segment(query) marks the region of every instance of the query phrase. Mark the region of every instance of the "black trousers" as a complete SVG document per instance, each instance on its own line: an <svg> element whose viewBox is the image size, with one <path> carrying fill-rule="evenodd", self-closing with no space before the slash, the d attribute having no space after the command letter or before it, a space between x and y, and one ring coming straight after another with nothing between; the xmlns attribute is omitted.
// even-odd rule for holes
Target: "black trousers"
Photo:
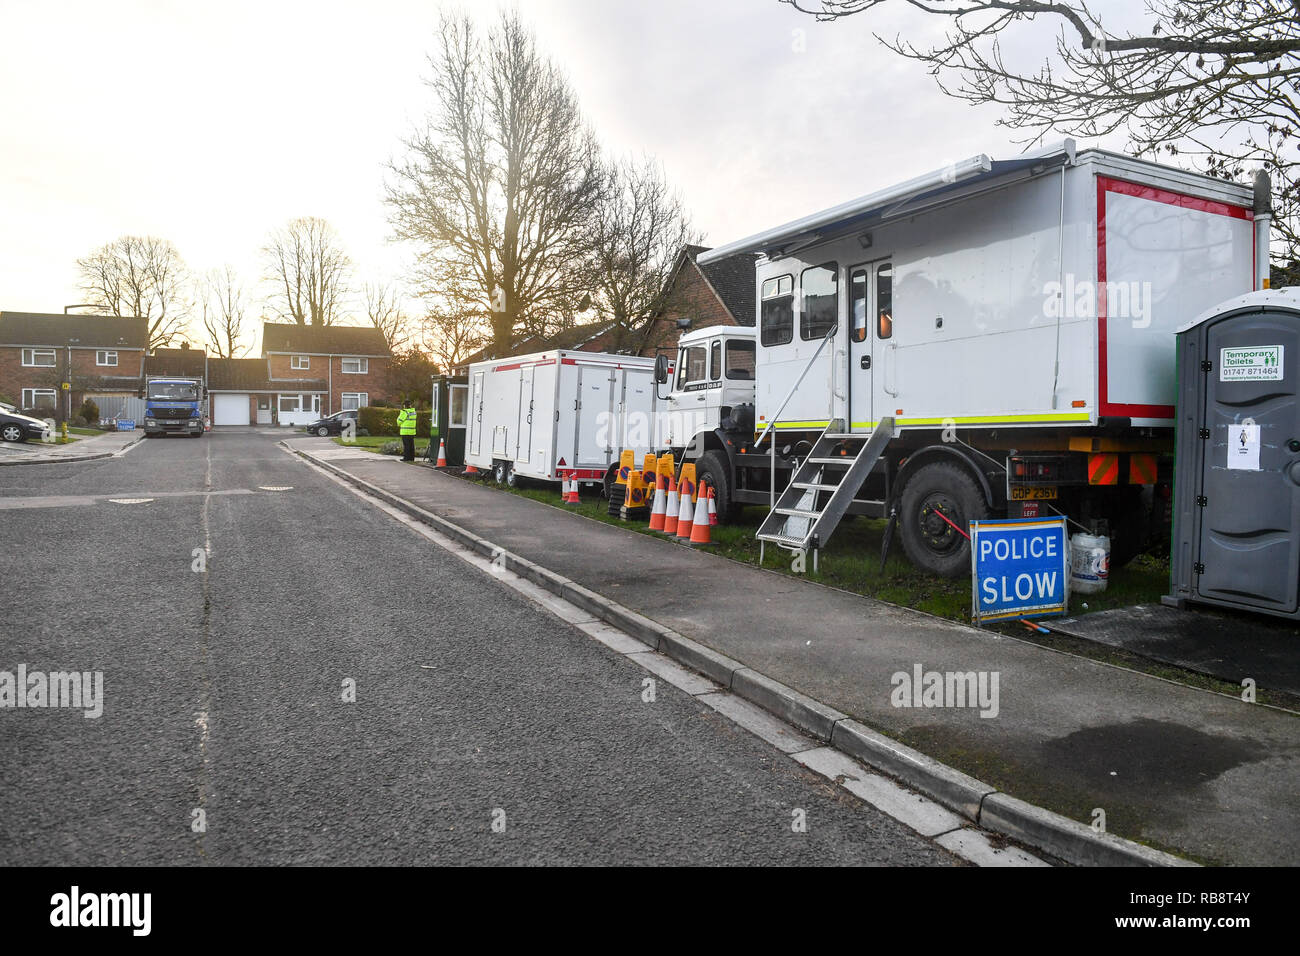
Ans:
<svg viewBox="0 0 1300 956"><path fill-rule="evenodd" d="M415 454L415 436L401 436L403 447L403 461L414 461Z"/></svg>

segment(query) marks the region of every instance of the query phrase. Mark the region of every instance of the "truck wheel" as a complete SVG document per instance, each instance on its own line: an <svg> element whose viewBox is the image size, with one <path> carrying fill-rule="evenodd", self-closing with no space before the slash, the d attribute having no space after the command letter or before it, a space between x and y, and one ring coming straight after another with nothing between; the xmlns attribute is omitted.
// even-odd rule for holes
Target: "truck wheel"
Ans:
<svg viewBox="0 0 1300 956"><path fill-rule="evenodd" d="M900 504L902 541L907 556L915 566L941 576L955 578L970 573L970 551L968 539L939 516L941 514L965 532L969 521L988 517L989 510L981 488L968 471L955 463L940 461L924 465L909 479L902 492Z"/></svg>
<svg viewBox="0 0 1300 956"><path fill-rule="evenodd" d="M697 462L697 483L706 483L715 490L715 503L719 521L729 522L738 518L742 506L733 502L730 484L730 472L725 455L721 452L714 450L705 453Z"/></svg>

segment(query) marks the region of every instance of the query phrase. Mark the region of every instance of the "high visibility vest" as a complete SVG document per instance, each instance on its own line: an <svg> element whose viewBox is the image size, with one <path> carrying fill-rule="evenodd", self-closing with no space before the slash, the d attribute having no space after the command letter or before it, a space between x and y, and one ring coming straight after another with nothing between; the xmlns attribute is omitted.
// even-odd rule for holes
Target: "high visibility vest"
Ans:
<svg viewBox="0 0 1300 956"><path fill-rule="evenodd" d="M402 409L397 420L399 427L399 434L402 436L415 436L417 432L417 412L413 409Z"/></svg>

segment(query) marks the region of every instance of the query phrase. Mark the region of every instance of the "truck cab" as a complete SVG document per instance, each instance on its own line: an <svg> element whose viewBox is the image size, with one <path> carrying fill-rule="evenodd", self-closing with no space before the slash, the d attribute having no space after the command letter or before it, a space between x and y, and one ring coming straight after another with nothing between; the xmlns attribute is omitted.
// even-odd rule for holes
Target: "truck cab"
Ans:
<svg viewBox="0 0 1300 956"><path fill-rule="evenodd" d="M676 360L671 373L671 390L666 400L667 417L661 435L661 443L675 449L686 448L700 435L735 429L752 434L755 393L755 335L752 327L718 325L687 332L679 340Z"/></svg>
<svg viewBox="0 0 1300 956"><path fill-rule="evenodd" d="M171 434L181 434L201 438L205 432L201 406L203 395L203 383L195 378L149 378L146 383L143 396L146 402L144 429L146 437L165 436Z"/></svg>

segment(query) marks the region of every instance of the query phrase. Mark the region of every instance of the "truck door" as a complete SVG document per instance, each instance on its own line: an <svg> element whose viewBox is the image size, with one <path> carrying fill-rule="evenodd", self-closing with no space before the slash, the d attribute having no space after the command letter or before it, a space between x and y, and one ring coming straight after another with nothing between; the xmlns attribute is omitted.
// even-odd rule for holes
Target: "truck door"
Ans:
<svg viewBox="0 0 1300 956"><path fill-rule="evenodd" d="M476 455L480 454L483 426L483 371L478 371L473 376L471 395L471 416L470 428L471 442L470 453Z"/></svg>
<svg viewBox="0 0 1300 956"><path fill-rule="evenodd" d="M1209 430L1202 462L1201 511L1197 593L1204 597L1286 613L1296 611L1300 583L1300 501L1300 403L1296 381L1300 370L1300 329L1289 315L1266 312L1217 322L1207 332L1204 428Z"/></svg>
<svg viewBox="0 0 1300 956"><path fill-rule="evenodd" d="M618 379L613 369L597 366L582 366L579 373L578 408L575 417L577 466L587 468L605 468L613 461L615 444L621 441L621 426L618 403Z"/></svg>
<svg viewBox="0 0 1300 956"><path fill-rule="evenodd" d="M890 262L877 262L852 267L849 271L849 399L850 431L869 433L874 427L873 397L875 341L892 338L892 271Z"/></svg>
<svg viewBox="0 0 1300 956"><path fill-rule="evenodd" d="M519 392L516 462L527 463L531 456L531 448L533 416L533 394L534 366L527 366L521 369Z"/></svg>

